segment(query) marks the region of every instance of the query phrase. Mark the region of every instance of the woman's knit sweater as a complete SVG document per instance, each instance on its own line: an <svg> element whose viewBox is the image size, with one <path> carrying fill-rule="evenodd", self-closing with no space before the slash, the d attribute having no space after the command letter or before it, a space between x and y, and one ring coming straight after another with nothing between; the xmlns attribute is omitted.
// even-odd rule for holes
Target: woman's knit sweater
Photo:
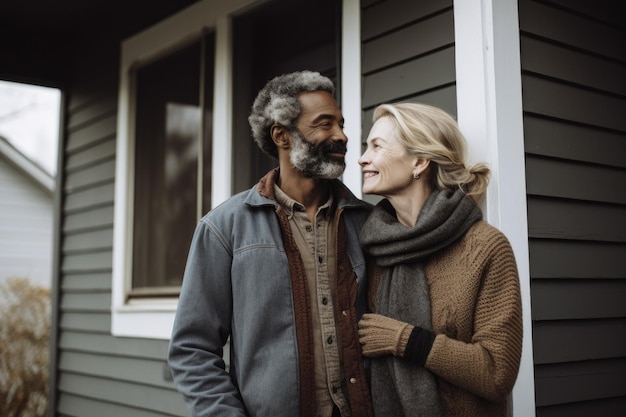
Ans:
<svg viewBox="0 0 626 417"><path fill-rule="evenodd" d="M515 259L509 242L501 232L484 221L479 221L473 225L461 239L430 256L423 267L429 287L431 302L432 330L436 337L424 366L435 374L444 416L449 417L502 417L510 414L510 395L518 373L522 344L522 313L519 281ZM375 300L380 275L375 273L376 278L371 284L370 300Z"/></svg>

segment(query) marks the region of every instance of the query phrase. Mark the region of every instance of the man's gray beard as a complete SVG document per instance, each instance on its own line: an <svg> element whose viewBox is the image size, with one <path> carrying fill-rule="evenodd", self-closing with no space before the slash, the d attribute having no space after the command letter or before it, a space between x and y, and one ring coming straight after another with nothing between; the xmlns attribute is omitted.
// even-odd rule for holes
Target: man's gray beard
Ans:
<svg viewBox="0 0 626 417"><path fill-rule="evenodd" d="M307 177L315 179L335 179L342 175L345 169L345 161L337 161L329 159L327 156L320 152L319 148L308 142L296 131L292 131L293 145L290 154L290 160L294 167Z"/></svg>

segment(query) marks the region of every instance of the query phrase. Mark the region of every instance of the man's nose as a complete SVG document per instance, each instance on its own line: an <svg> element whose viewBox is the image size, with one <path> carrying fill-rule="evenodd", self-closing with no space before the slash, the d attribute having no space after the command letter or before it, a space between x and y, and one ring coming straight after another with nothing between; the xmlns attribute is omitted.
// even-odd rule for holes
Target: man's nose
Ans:
<svg viewBox="0 0 626 417"><path fill-rule="evenodd" d="M344 128L339 125L337 125L334 130L332 139L335 141L339 141L344 143L348 143L348 138L345 133L343 129Z"/></svg>

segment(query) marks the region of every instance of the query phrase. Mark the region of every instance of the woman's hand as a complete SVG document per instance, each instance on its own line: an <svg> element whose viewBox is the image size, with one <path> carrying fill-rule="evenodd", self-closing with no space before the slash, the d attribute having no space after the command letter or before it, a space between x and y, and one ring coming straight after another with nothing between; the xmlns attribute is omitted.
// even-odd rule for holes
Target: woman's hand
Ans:
<svg viewBox="0 0 626 417"><path fill-rule="evenodd" d="M364 314L362 318L359 322L359 340L362 346L364 356L371 357L377 357L390 354L402 357L408 340L414 326L379 314L369 314Z"/></svg>

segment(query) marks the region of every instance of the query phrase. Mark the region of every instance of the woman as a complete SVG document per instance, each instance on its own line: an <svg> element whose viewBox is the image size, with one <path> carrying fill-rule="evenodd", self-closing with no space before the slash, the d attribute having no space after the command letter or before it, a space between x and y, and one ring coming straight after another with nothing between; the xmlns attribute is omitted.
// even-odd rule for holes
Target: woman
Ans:
<svg viewBox="0 0 626 417"><path fill-rule="evenodd" d="M427 416L510 416L509 398L518 373L522 342L522 321L519 282L514 256L506 236L484 221L478 204L484 196L489 178L489 168L484 164L466 165L466 143L453 118L442 110L421 103L381 104L375 111L366 150L359 160L364 175L363 192L385 197L376 207L363 227L360 238L365 251L375 259L370 288L370 307L374 313L364 315L359 324L359 335L364 355L372 358L372 392L376 417Z"/></svg>

